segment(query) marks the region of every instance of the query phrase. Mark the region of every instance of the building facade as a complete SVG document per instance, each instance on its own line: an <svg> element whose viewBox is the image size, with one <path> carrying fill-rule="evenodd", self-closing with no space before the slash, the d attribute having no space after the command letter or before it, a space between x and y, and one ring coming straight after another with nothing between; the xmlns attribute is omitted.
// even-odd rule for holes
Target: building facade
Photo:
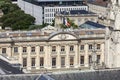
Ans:
<svg viewBox="0 0 120 80"><path fill-rule="evenodd" d="M96 56L96 61L97 65L95 66L102 66L102 65L104 62L104 39L105 33L103 29L100 29L96 30L91 30L71 31L68 32L64 31L61 32L61 31L49 34L38 31L30 32L14 32L0 33L0 57L4 60L8 61L9 63L14 64L18 63L22 65L22 68L28 71L32 71L47 70L62 70L75 69L90 68L90 67L92 63L92 59L91 57L94 52L95 52Z"/></svg>
<svg viewBox="0 0 120 80"><path fill-rule="evenodd" d="M107 67L112 68L119 68L120 66L120 61L119 63L120 55L120 51L119 53L120 45L120 22L119 24L120 20L120 0L111 0L110 9L110 13L109 11L110 15L111 16L109 16L112 23L111 27L107 28L106 31L106 46L105 44L106 48L106 52L105 50L106 55L104 56L106 57L105 60L106 58L105 62L107 66Z"/></svg>
<svg viewBox="0 0 120 80"><path fill-rule="evenodd" d="M72 22L79 26L87 21L92 21L96 23L98 20L98 15L84 10L72 10L68 12L65 13L67 14L64 14L64 12L60 14L61 13L59 13L55 15L55 26L59 26L60 28L60 24L63 24L64 20L64 18L68 18L72 21L74 21Z"/></svg>
<svg viewBox="0 0 120 80"><path fill-rule="evenodd" d="M41 1L37 0L38 1L34 0L31 2L30 2L27 0L18 0L18 5L21 9L25 11L25 13L29 14L35 17L36 19L36 24L40 24L45 23L52 24L52 23L55 18L55 17L54 15L59 12L63 11L78 10L88 10L88 6L82 3L84 3L83 1L75 0L59 0L61 1L57 0L54 1L50 0L39 0Z"/></svg>
<svg viewBox="0 0 120 80"><path fill-rule="evenodd" d="M107 18L108 14L108 7L105 5L94 4L96 3L92 4L94 3L88 3L89 9L89 11L96 13L100 16L99 17ZM104 1L104 3L105 3L105 2Z"/></svg>

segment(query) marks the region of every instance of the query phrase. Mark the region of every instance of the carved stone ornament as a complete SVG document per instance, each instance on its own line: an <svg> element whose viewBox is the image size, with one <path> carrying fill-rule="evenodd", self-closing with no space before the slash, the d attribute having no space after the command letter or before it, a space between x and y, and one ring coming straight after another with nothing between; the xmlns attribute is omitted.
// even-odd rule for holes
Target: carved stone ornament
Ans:
<svg viewBox="0 0 120 80"><path fill-rule="evenodd" d="M61 40L65 40L67 38L66 34L60 34L59 37Z"/></svg>

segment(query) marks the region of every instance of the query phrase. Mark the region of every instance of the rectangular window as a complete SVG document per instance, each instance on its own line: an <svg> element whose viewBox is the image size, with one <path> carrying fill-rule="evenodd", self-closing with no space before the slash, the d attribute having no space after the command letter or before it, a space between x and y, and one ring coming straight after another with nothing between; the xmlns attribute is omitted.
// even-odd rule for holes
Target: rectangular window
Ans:
<svg viewBox="0 0 120 80"><path fill-rule="evenodd" d="M80 56L80 64L83 65L84 65L84 56Z"/></svg>
<svg viewBox="0 0 120 80"><path fill-rule="evenodd" d="M61 67L65 67L65 57L61 57Z"/></svg>
<svg viewBox="0 0 120 80"><path fill-rule="evenodd" d="M80 50L84 50L84 45L81 45L80 48Z"/></svg>
<svg viewBox="0 0 120 80"><path fill-rule="evenodd" d="M31 61L31 66L34 67L35 67L35 58L32 58Z"/></svg>
<svg viewBox="0 0 120 80"><path fill-rule="evenodd" d="M23 47L23 52L27 52L27 47Z"/></svg>
<svg viewBox="0 0 120 80"><path fill-rule="evenodd" d="M6 52L6 48L2 48L2 53L5 54Z"/></svg>
<svg viewBox="0 0 120 80"><path fill-rule="evenodd" d="M26 67L27 65L27 58L23 58L23 67Z"/></svg>
<svg viewBox="0 0 120 80"><path fill-rule="evenodd" d="M52 67L56 67L56 58L52 58Z"/></svg>
<svg viewBox="0 0 120 80"><path fill-rule="evenodd" d="M93 56L89 55L89 62L90 66L92 62L92 57Z"/></svg>
<svg viewBox="0 0 120 80"><path fill-rule="evenodd" d="M65 46L61 46L61 51L65 51Z"/></svg>
<svg viewBox="0 0 120 80"><path fill-rule="evenodd" d="M43 67L44 65L44 58L42 57L40 57L40 67Z"/></svg>
<svg viewBox="0 0 120 80"><path fill-rule="evenodd" d="M56 46L52 46L52 52L56 52Z"/></svg>
<svg viewBox="0 0 120 80"><path fill-rule="evenodd" d="M89 50L92 50L92 44L89 44Z"/></svg>
<svg viewBox="0 0 120 80"><path fill-rule="evenodd" d="M74 64L74 57L70 57L70 66L73 66Z"/></svg>
<svg viewBox="0 0 120 80"><path fill-rule="evenodd" d="M97 44L97 49L100 49L100 44Z"/></svg>
<svg viewBox="0 0 120 80"><path fill-rule="evenodd" d="M18 47L14 47L14 53L18 53Z"/></svg>
<svg viewBox="0 0 120 80"><path fill-rule="evenodd" d="M31 47L31 52L35 52L35 47Z"/></svg>
<svg viewBox="0 0 120 80"><path fill-rule="evenodd" d="M99 65L100 61L100 55L97 55L97 62Z"/></svg>
<svg viewBox="0 0 120 80"><path fill-rule="evenodd" d="M74 46L70 46L70 51L74 51Z"/></svg>
<svg viewBox="0 0 120 80"><path fill-rule="evenodd" d="M40 52L43 52L44 51L44 47L42 46L40 46Z"/></svg>

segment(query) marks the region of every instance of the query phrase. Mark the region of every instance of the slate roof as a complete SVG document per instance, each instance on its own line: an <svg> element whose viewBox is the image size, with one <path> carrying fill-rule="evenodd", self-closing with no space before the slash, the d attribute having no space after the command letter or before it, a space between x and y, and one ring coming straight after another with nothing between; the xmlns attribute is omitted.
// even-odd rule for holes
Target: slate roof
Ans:
<svg viewBox="0 0 120 80"><path fill-rule="evenodd" d="M36 80L56 80L54 79L49 76L45 74L43 74Z"/></svg>
<svg viewBox="0 0 120 80"><path fill-rule="evenodd" d="M103 25L95 22L89 21L85 22L84 24L80 25L80 28L85 29L95 29L99 28L104 29L106 26Z"/></svg>
<svg viewBox="0 0 120 80"><path fill-rule="evenodd" d="M0 74L2 74L4 72L6 74L22 74L24 73L20 70L11 66L9 63L1 59L0 60L0 67L1 71L4 71L1 73Z"/></svg>
<svg viewBox="0 0 120 80"><path fill-rule="evenodd" d="M69 15L81 14L93 14L95 13L84 10L72 10L68 11L63 11L60 13L64 15L68 15L71 14Z"/></svg>

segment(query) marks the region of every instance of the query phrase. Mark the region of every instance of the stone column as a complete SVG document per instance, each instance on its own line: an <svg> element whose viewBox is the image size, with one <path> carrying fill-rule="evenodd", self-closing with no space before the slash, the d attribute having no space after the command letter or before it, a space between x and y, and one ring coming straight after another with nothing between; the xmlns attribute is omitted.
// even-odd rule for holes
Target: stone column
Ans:
<svg viewBox="0 0 120 80"><path fill-rule="evenodd" d="M61 66L61 62L60 49L60 45L58 45L57 48L57 56L56 61L57 59L56 63L57 61L57 66L55 66L59 69Z"/></svg>
<svg viewBox="0 0 120 80"><path fill-rule="evenodd" d="M104 55L105 57L104 53L105 55L104 48L105 50L104 43L102 43L101 46L101 57L100 55L101 59L100 63L105 62Z"/></svg>
<svg viewBox="0 0 120 80"><path fill-rule="evenodd" d="M12 57L11 53L12 55L11 46L7 47L9 48L6 47L6 54L9 58Z"/></svg>
<svg viewBox="0 0 120 80"><path fill-rule="evenodd" d="M45 57L44 58L44 68L46 68L47 70L48 66L48 57L49 51L48 47L49 49L48 45L45 45L44 48Z"/></svg>
<svg viewBox="0 0 120 80"><path fill-rule="evenodd" d="M36 56L36 66L35 64L36 68L36 69L40 69L40 59L39 52L40 50L38 44L36 47L36 52L35 50Z"/></svg>
<svg viewBox="0 0 120 80"><path fill-rule="evenodd" d="M85 44L85 56L84 54L85 58L84 61L85 59L85 67L86 67L90 66L88 64L89 57L88 56L88 44Z"/></svg>
<svg viewBox="0 0 120 80"><path fill-rule="evenodd" d="M69 59L69 45L66 45L65 49L66 51L66 57L65 62L66 68L69 68L70 67L69 62L70 64Z"/></svg>
<svg viewBox="0 0 120 80"><path fill-rule="evenodd" d="M27 70L31 70L31 47L29 45L27 48Z"/></svg>
<svg viewBox="0 0 120 80"><path fill-rule="evenodd" d="M45 59L46 63L45 61L45 66L47 69L51 69L52 68L51 61L51 48L50 50L51 46L49 45L47 45L45 49Z"/></svg>
<svg viewBox="0 0 120 80"><path fill-rule="evenodd" d="M22 54L22 46L20 46L18 47L19 59L19 63L23 65L23 61Z"/></svg>
<svg viewBox="0 0 120 80"><path fill-rule="evenodd" d="M79 45L77 43L75 46L74 52L75 51L74 64L75 62L74 67L77 68L78 68L79 64Z"/></svg>

